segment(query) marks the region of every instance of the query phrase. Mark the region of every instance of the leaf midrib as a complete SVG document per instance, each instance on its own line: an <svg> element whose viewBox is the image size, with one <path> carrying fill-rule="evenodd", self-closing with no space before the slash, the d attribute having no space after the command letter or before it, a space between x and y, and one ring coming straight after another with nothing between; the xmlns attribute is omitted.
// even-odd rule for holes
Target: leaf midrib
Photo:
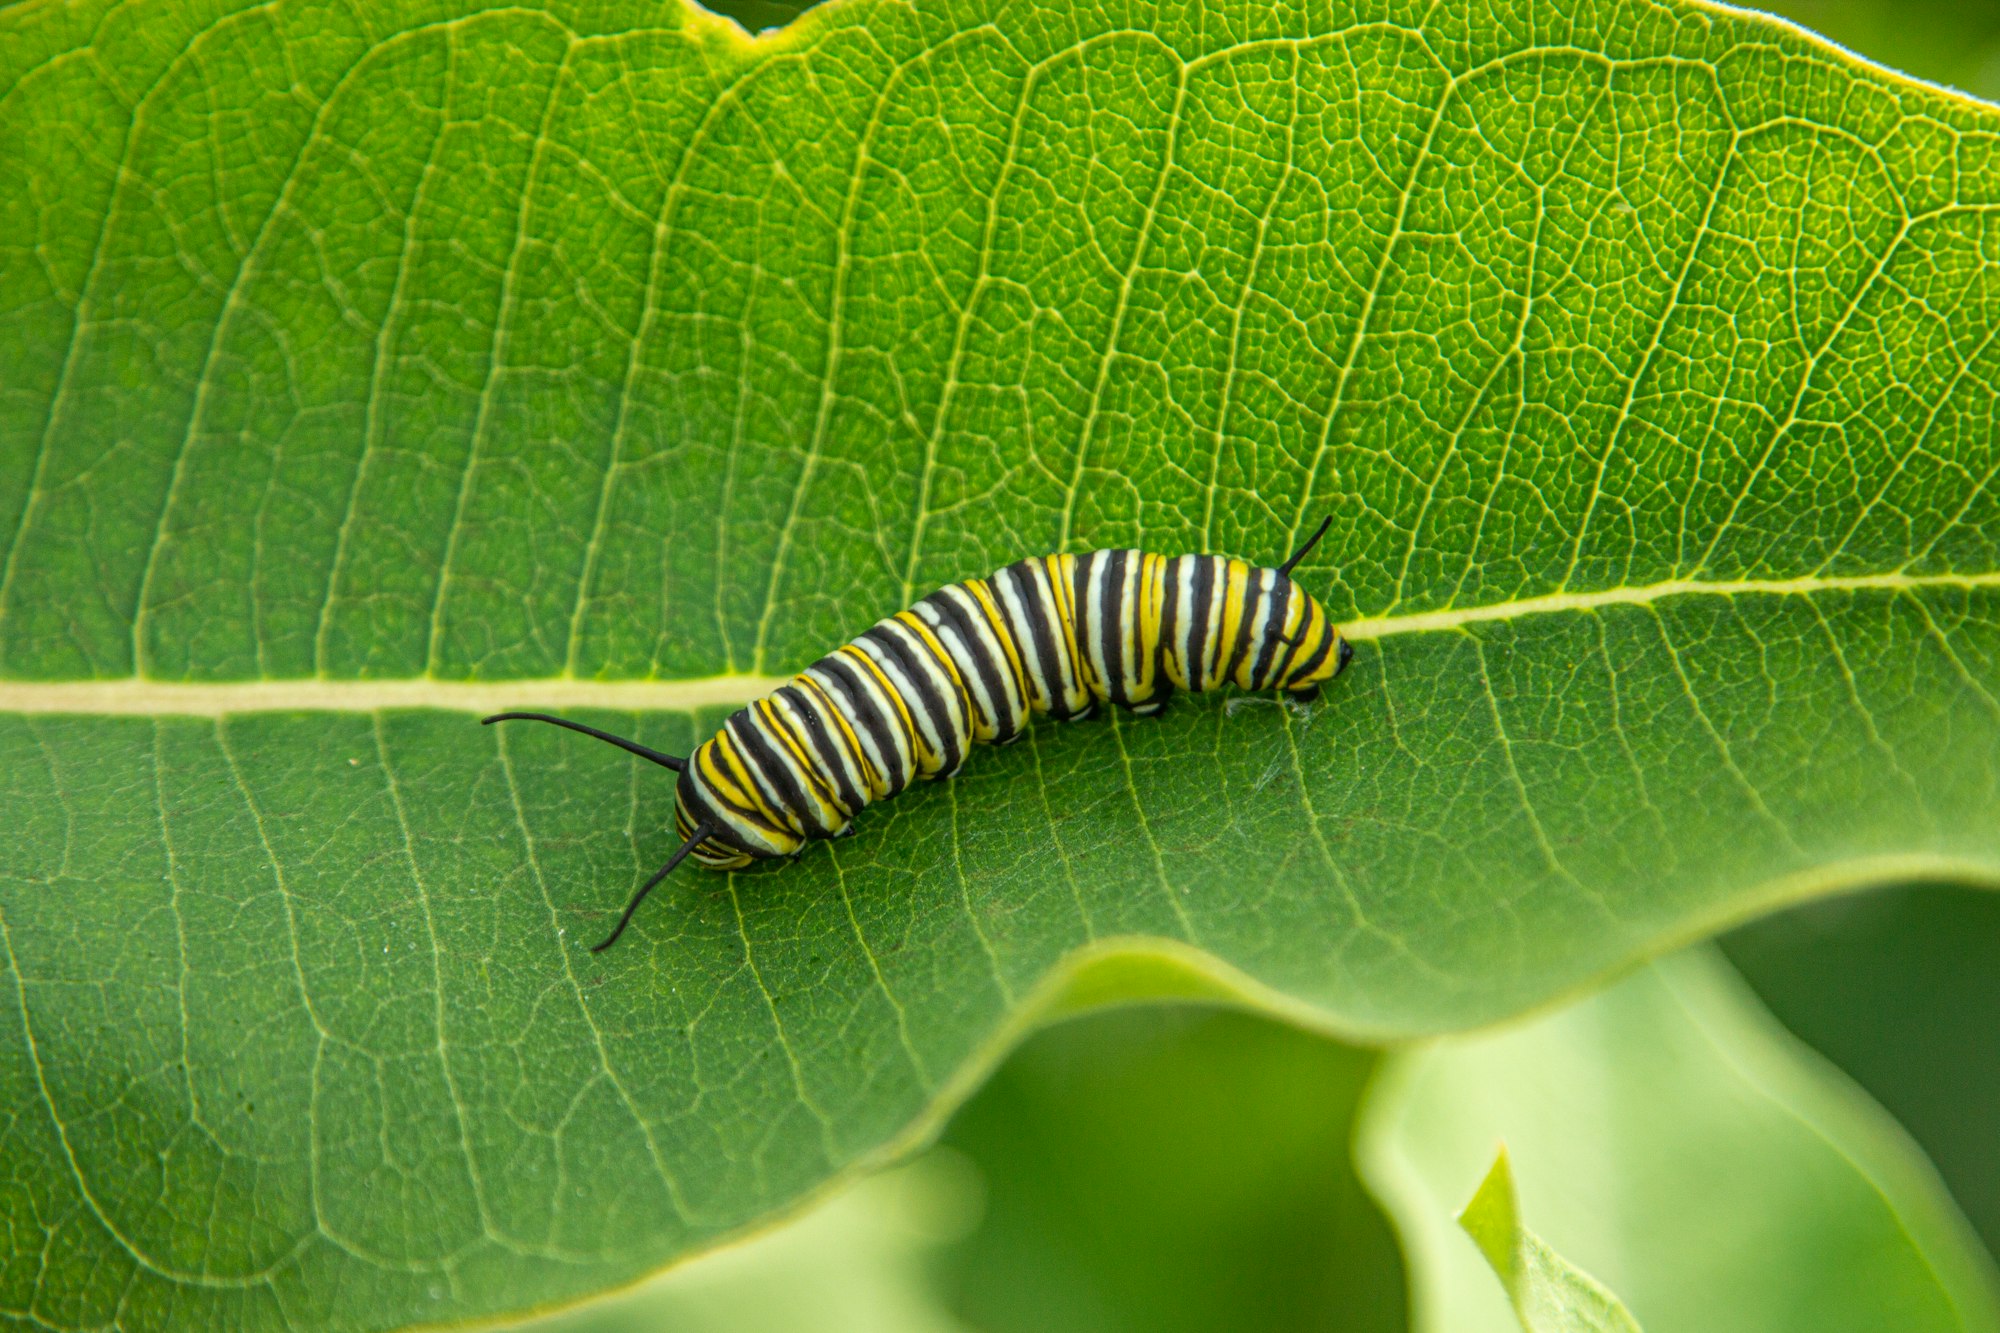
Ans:
<svg viewBox="0 0 2000 1333"><path fill-rule="evenodd" d="M201 683L159 681L141 676L81 681L0 681L0 713L26 714L219 716L261 712L356 712L424 708L484 713L519 705L625 711L682 711L743 704L775 689L790 677L728 672L698 679L594 680L568 675L487 682L418 677L360 680L309 678ZM1360 618L1341 627L1350 639L1370 641L1406 634L1459 632L1473 625L1626 606L1645 606L1680 597L1803 597L1848 592L1913 592L1935 589L2000 589L2000 572L1974 574L1810 576L1785 580L1675 580L1582 593L1555 593L1464 608Z"/></svg>

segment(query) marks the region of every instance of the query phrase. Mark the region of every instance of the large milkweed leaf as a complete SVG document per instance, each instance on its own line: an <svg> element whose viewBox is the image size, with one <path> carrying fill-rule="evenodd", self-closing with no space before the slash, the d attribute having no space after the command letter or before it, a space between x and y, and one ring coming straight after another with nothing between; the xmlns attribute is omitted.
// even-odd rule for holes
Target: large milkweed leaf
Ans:
<svg viewBox="0 0 2000 1333"><path fill-rule="evenodd" d="M917 1137L1038 1012L1102 995L1229 991L1355 1035L1383 1038L1489 1022L1776 902L1895 876L2000 879L2000 572L1993 387L2000 312L1993 113L1858 64L1771 23L1682 3L1083 4L844 0L761 42L678 4L567 0L547 7L87 2L0 11L0 1010L0 1311L45 1326L400 1325L550 1303L634 1277L772 1213ZM1364 644L1339 688L1309 712L1252 700L1182 703L1166 721L1052 729L867 817L860 838L758 874L681 877L616 952L582 950L670 843L668 784L570 736L477 730L467 713L503 700L586 708L676 749L780 674L932 585L1039 550L1131 543L1274 558L1322 511L1335 530L1304 574Z"/></svg>

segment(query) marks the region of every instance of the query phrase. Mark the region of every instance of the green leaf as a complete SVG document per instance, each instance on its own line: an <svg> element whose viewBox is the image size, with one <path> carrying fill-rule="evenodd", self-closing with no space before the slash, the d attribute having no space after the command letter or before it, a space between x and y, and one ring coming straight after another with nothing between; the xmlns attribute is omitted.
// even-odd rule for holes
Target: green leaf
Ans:
<svg viewBox="0 0 2000 1333"><path fill-rule="evenodd" d="M1521 1286L1520 1233L1510 1215L1512 1177L1549 1263L1573 1262L1605 1282L1648 1333L2000 1329L2000 1276L1914 1142L1864 1092L1781 1029L1717 954L1701 951L1671 957L1591 998L1510 1030L1444 1040L1391 1056L1368 1097L1357 1140L1358 1166L1399 1230L1412 1271L1413 1329L1474 1333L1620 1325L1538 1323L1549 1290ZM1498 1141L1512 1167L1494 1166L1460 1229L1451 1219L1485 1170ZM1498 1269L1522 1311L1519 1320L1492 1272Z"/></svg>
<svg viewBox="0 0 2000 1333"><path fill-rule="evenodd" d="M1234 994L1348 1034L1386 1039L1495 1021L1778 902L1910 875L2000 884L2000 524L1993 392L2000 320L1995 115L1733 13L1677 4L1084 4L847 0L764 42L677 4L563 0L549 8L89 0L0 10L0 828L0 1309L39 1324L383 1326L482 1317L621 1284L761 1221L919 1141L1020 1030L1093 995ZM681 750L736 704L929 587L1038 551L1130 543L1275 558L1322 511L1335 531L1303 573L1363 647L1324 705L1187 700L1165 721L1051 729L864 818L860 838L751 875L680 876L615 952L582 950L671 845L670 785L573 736L476 729L469 714L505 701L577 709Z"/></svg>
<svg viewBox="0 0 2000 1333"><path fill-rule="evenodd" d="M1503 1146L1475 1194L1457 1218L1499 1278L1526 1333L1638 1333L1638 1325L1617 1298L1587 1274L1567 1262L1521 1222L1511 1169Z"/></svg>

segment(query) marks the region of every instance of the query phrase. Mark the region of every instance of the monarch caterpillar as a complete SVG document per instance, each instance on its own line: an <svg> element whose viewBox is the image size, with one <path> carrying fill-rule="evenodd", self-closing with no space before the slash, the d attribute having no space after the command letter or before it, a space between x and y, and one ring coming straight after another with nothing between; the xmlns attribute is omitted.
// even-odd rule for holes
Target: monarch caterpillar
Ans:
<svg viewBox="0 0 2000 1333"><path fill-rule="evenodd" d="M1276 569L1213 554L1164 557L1127 549L1031 558L944 588L876 625L731 717L688 757L671 756L574 721L533 712L505 712L482 721L541 720L603 740L680 774L676 790L679 849L633 895L616 927L593 951L613 945L652 889L690 855L708 868L725 869L796 853L809 839L847 836L860 809L900 792L917 777L948 779L962 766L971 740L1004 744L1019 738L1031 712L1080 721L1108 701L1145 717L1160 714L1176 688L1198 693L1230 683L1247 690L1275 689L1304 702L1348 665L1354 651L1318 602L1292 582L1290 573L1327 532L1331 518Z"/></svg>

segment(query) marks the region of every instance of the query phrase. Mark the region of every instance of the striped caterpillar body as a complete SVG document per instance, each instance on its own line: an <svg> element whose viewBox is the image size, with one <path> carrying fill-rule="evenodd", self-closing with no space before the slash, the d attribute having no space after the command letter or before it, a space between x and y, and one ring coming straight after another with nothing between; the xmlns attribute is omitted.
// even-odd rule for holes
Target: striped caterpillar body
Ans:
<svg viewBox="0 0 2000 1333"><path fill-rule="evenodd" d="M1261 568L1214 554L1165 557L1127 549L1031 558L940 590L876 625L727 719L720 730L683 760L565 719L534 713L501 713L484 721L543 720L597 737L678 772L676 823L683 845L637 892L601 950L615 942L646 895L686 857L718 870L797 853L810 839L846 836L858 812L923 778L948 779L962 766L973 741L1006 744L1020 737L1032 714L1080 721L1108 702L1145 717L1159 714L1177 689L1200 693L1227 684L1309 700L1347 665L1353 651L1319 603L1290 579L1291 571L1325 533L1330 519L1280 567Z"/></svg>

